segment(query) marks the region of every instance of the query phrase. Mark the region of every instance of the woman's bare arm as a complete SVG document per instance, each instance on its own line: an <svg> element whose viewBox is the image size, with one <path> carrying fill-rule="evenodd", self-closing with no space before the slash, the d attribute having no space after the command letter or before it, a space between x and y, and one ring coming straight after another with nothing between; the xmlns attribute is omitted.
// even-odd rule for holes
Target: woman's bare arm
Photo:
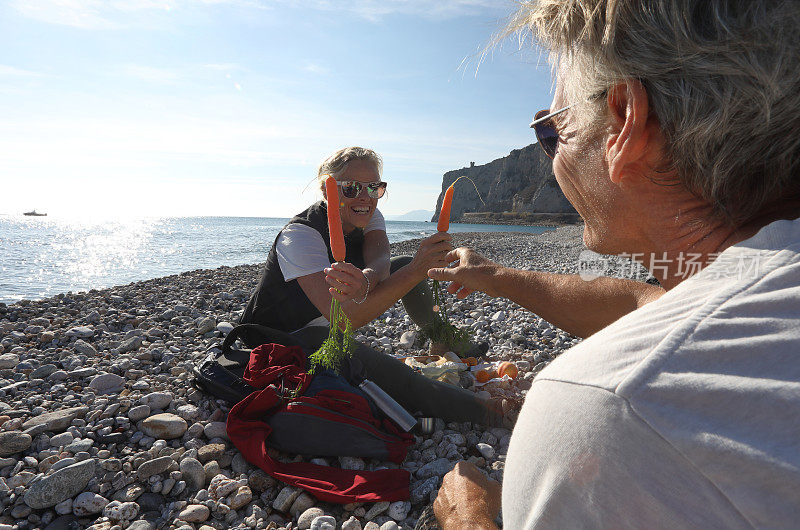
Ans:
<svg viewBox="0 0 800 530"><path fill-rule="evenodd" d="M391 254L389 241L385 230L372 230L364 234L363 254L365 265L363 272L369 279L371 290L375 288L380 282L388 278L390 274L390 262Z"/></svg>
<svg viewBox="0 0 800 530"><path fill-rule="evenodd" d="M324 271L297 278L299 284L308 297L324 316L329 317L331 296L335 296L341 301L343 310L355 328L360 327L379 316L395 303L416 285L427 278L427 272L430 267L447 265L446 256L452 248L450 243L451 237L448 233L437 233L422 241L418 250L411 262L394 273L370 290L363 303L358 304L354 302L362 300L365 293L366 283L361 270L349 263L336 263Z"/></svg>

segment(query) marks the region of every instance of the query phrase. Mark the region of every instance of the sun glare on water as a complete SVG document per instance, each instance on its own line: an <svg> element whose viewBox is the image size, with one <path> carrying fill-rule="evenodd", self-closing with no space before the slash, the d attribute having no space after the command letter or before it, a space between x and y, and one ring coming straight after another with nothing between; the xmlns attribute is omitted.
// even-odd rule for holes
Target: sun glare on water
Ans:
<svg viewBox="0 0 800 530"><path fill-rule="evenodd" d="M0 270L13 286L13 279L21 280L28 286L37 285L37 295L43 297L66 291L76 291L104 287L117 283L115 279L125 275L125 271L136 271L141 274L148 274L148 269L142 270L141 258L160 221L156 219L107 220L84 218L5 218L0 219L0 253ZM2 298L12 301L30 296L30 290L25 294L22 289L9 286L3 289Z"/></svg>

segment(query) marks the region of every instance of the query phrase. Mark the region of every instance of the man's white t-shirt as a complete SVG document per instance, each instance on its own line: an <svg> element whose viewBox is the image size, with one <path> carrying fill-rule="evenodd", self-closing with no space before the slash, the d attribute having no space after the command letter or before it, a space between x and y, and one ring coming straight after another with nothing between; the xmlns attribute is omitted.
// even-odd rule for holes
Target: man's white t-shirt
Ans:
<svg viewBox="0 0 800 530"><path fill-rule="evenodd" d="M331 265L328 254L328 250L322 235L312 227L298 223L290 223L281 232L276 243L276 252L280 268L286 282L310 274L320 272ZM384 216L376 209L365 228L364 233L376 230L386 231ZM306 326L327 326L328 322L323 315L306 324Z"/></svg>
<svg viewBox="0 0 800 530"><path fill-rule="evenodd" d="M724 250L710 266L678 285L658 299L629 314L567 351L539 374L528 393L510 443L503 482L503 526L514 529L547 528L796 528L800 523L800 220L772 222L752 238Z"/></svg>

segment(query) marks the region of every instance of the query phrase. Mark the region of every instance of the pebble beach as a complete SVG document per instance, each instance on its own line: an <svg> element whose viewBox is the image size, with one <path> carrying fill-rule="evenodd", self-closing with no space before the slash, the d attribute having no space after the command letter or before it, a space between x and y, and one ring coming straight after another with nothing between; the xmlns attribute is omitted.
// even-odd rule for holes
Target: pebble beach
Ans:
<svg viewBox="0 0 800 530"><path fill-rule="evenodd" d="M38 301L25 300L0 308L0 530L90 528L96 530L194 529L209 530L213 528L387 530L413 528L422 510L433 500L443 477L458 460L469 460L500 482L511 432L507 429L437 421L432 435L418 435L401 467L412 473L410 502L338 505L321 502L301 490L283 485L246 461L226 437L227 405L194 388L190 369L216 349L239 316L259 278L262 264L194 271L85 293L69 293ZM503 399L509 427L535 375L563 351L580 341L513 303L476 293L461 301L448 300L452 322L474 330L475 340L490 345L484 361L514 360L520 370L517 379L490 383L477 390ZM577 272L583 226L568 226L538 235L519 233L466 233L454 235L455 246L470 246L496 262L519 268L568 273ZM427 353L399 302L376 320L356 331L356 339L388 354L402 357ZM325 464L352 469L373 469L396 466L386 462L343 457L323 459ZM414 253L418 240L392 244L393 255ZM301 461L298 455L276 454L283 461Z"/></svg>

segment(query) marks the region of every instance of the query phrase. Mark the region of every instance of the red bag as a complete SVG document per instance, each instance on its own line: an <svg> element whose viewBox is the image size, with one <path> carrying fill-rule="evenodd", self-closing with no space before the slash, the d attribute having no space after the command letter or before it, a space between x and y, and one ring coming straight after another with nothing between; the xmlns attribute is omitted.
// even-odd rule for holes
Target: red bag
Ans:
<svg viewBox="0 0 800 530"><path fill-rule="evenodd" d="M340 503L408 500L410 472L400 469L369 471L355 471L307 463L281 463L269 457L267 446L287 452L319 456L352 456L382 458L398 463L404 459L408 448L413 442L413 436L403 432L389 418L381 417L365 395L337 374L328 371L312 376L306 373L306 356L299 347L288 347L277 344L265 344L253 350L243 378L257 390L235 405L228 414L227 427L228 436L246 459L282 482L304 489L322 501ZM293 392L297 398L287 397Z"/></svg>

